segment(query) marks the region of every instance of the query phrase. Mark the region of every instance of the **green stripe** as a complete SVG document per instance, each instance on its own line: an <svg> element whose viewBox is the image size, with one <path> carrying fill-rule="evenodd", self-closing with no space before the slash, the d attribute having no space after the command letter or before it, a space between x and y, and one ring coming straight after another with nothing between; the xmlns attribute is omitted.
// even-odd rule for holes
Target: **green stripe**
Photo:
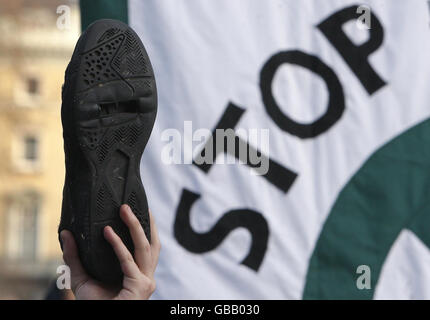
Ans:
<svg viewBox="0 0 430 320"><path fill-rule="evenodd" d="M392 245L403 229L407 229L415 233L426 245L430 247L430 147L430 119L405 132L375 152L349 182L339 195L323 227L309 264L306 283L303 295L303 299L373 299L374 292L383 264ZM359 276L356 272L358 265L368 265L371 270L371 289L358 290L355 282Z"/></svg>
<svg viewBox="0 0 430 320"><path fill-rule="evenodd" d="M114 19L122 21L128 23L128 0L80 0L81 20L81 26L83 31L93 22L99 19Z"/></svg>

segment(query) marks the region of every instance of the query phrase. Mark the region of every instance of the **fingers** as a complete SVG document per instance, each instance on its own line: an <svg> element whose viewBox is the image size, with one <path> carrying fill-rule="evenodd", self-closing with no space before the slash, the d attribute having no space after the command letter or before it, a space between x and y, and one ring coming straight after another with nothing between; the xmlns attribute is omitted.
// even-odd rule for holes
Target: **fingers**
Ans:
<svg viewBox="0 0 430 320"><path fill-rule="evenodd" d="M156 266L157 266L159 254L161 247L161 243L159 239L158 231L156 225L155 220L153 216L151 211L149 210L150 221L151 239L151 248L153 263L153 271L155 271Z"/></svg>
<svg viewBox="0 0 430 320"><path fill-rule="evenodd" d="M65 262L69 267L71 271L71 284L73 291L82 283L89 279L89 277L85 271L82 265L79 257L76 243L73 236L71 232L67 230L63 230L60 234L61 239L63 244L63 258Z"/></svg>
<svg viewBox="0 0 430 320"><path fill-rule="evenodd" d="M126 277L138 279L140 275L140 271L133 258L133 257L118 235L114 231L110 226L104 227L104 236L106 240L110 243L120 263L122 271Z"/></svg>
<svg viewBox="0 0 430 320"><path fill-rule="evenodd" d="M120 215L122 219L129 229L134 245L134 253L136 262L141 272L150 277L153 273L153 266L152 261L151 246L148 241L143 229L139 221L132 211L128 205L122 205L120 209Z"/></svg>

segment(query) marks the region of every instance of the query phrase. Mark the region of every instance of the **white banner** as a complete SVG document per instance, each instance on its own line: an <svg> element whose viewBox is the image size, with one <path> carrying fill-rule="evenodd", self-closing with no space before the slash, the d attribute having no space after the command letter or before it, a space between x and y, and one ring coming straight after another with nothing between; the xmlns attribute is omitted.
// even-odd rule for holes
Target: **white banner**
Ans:
<svg viewBox="0 0 430 320"><path fill-rule="evenodd" d="M430 290L418 280L430 278L429 250L419 232L405 223L424 204L415 186L414 159L419 163L418 155L406 150L385 158L387 174L381 179L375 178L370 168L378 158L372 155L395 139L411 128L421 130L414 137L426 131L418 124L430 117L430 36L428 7L426 0L367 0L365 5L349 0L234 0L199 1L181 0L129 0L129 24L137 31L146 47L155 71L159 96L159 107L155 127L142 161L142 176L150 206L158 226L162 243L155 298L184 299L251 299L352 298L430 298ZM249 160L232 149L217 154L218 164L195 164L212 131L218 129L235 129L236 144L261 151L260 168L268 163L267 171L250 170ZM399 191L388 192L385 186L391 166L409 155L406 166L399 162L391 186ZM387 209L394 201L391 196L410 204L410 210Z"/></svg>

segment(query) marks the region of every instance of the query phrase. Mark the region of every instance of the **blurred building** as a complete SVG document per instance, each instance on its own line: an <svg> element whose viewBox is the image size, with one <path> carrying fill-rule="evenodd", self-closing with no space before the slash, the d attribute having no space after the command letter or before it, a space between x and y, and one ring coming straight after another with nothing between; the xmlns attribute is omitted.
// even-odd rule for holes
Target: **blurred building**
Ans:
<svg viewBox="0 0 430 320"><path fill-rule="evenodd" d="M60 118L61 92L65 69L69 60L80 31L79 8L77 1L29 0L0 1L0 97L0 299L15 298L37 299L43 297L48 287L49 282L55 278L57 266L62 263L57 234L62 198L62 186L64 179L64 160L61 122Z"/></svg>

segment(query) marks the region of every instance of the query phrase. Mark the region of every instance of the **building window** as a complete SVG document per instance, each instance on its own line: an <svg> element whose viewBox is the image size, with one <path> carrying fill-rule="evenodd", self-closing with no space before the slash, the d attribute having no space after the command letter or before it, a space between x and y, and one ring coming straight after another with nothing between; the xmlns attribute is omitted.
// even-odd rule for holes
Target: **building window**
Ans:
<svg viewBox="0 0 430 320"><path fill-rule="evenodd" d="M27 93L31 95L35 95L39 94L39 82L37 78L31 77L29 78L27 78Z"/></svg>
<svg viewBox="0 0 430 320"><path fill-rule="evenodd" d="M7 258L11 260L23 260L32 261L36 259L37 255L38 233L37 235L38 218L41 204L40 197L35 193L25 193L12 197L8 211L6 237L6 250Z"/></svg>
<svg viewBox="0 0 430 320"><path fill-rule="evenodd" d="M42 90L42 86L41 79L36 75L22 75L16 83L14 92L15 102L16 106L21 107L35 107L40 106L41 100Z"/></svg>
<svg viewBox="0 0 430 320"><path fill-rule="evenodd" d="M13 146L12 160L15 167L18 171L25 173L31 173L40 171L41 167L41 160L40 162L41 154L41 145L39 137L35 132L29 132L24 130L24 132L16 136Z"/></svg>
<svg viewBox="0 0 430 320"><path fill-rule="evenodd" d="M37 162L38 158L38 139L34 136L25 136L24 138L23 145L24 143L23 152L23 156L26 161L33 162Z"/></svg>

